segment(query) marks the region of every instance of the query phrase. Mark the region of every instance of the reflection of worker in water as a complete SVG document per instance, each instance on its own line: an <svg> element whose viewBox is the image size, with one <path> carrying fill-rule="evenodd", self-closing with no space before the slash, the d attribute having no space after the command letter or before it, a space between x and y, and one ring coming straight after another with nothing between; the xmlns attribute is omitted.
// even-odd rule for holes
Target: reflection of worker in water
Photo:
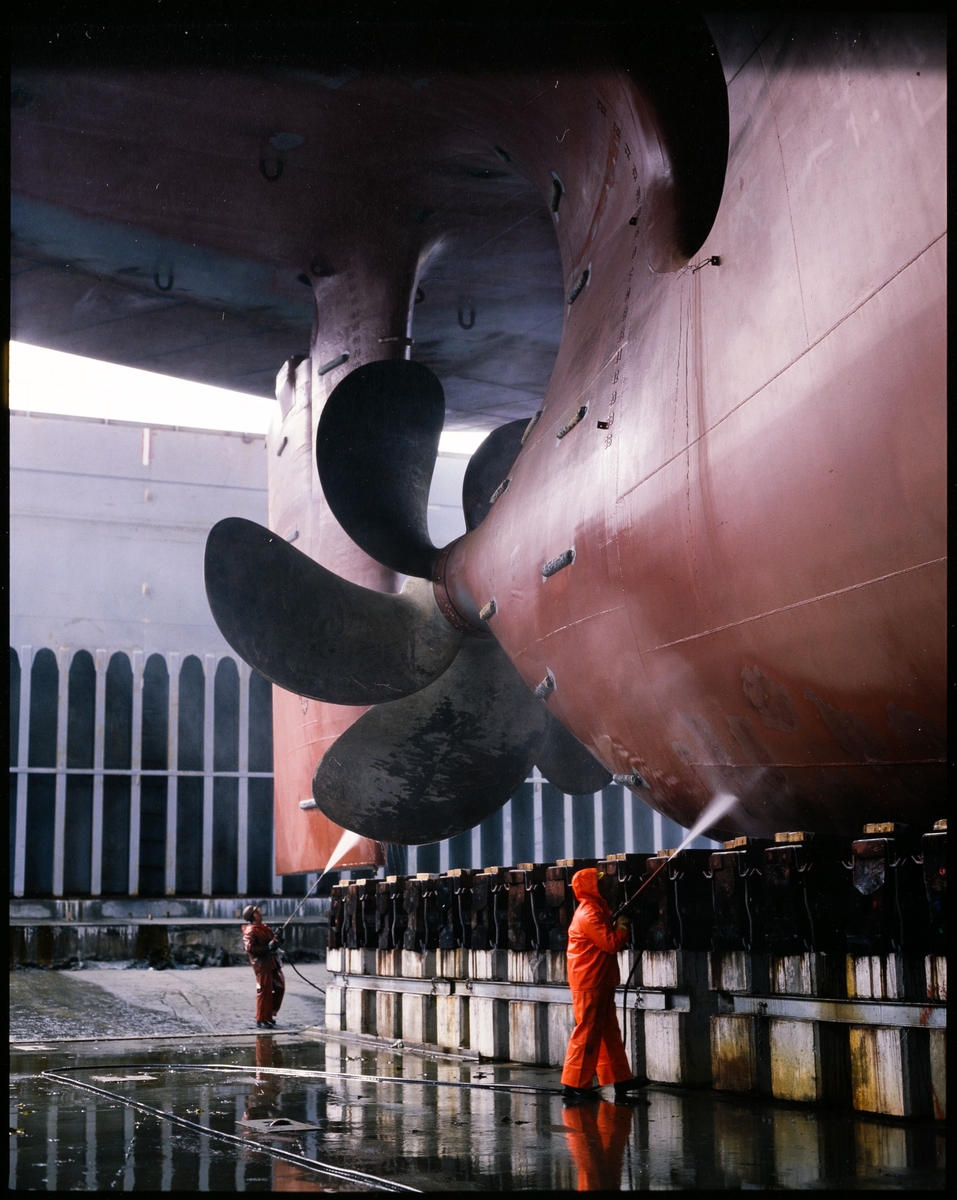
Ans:
<svg viewBox="0 0 957 1200"><path fill-rule="evenodd" d="M576 872L570 884L579 903L569 927L567 953L568 979L576 1024L569 1043L561 1078L564 1101L573 1103L600 1098L591 1086L597 1070L599 1087L614 1084L616 1099L627 1103L628 1092L646 1085L647 1080L633 1078L622 1040L615 1005L615 990L620 981L617 954L627 940L631 920L624 915L613 925L610 907L599 892L598 881L604 875L592 867Z"/></svg>
<svg viewBox="0 0 957 1200"><path fill-rule="evenodd" d="M256 976L257 986L256 1017L257 1027L275 1027L276 1023L274 1018L281 1006L285 985L278 953L280 942L269 926L263 923L261 910L255 906L249 905L243 910L242 918L245 923L242 929L243 943Z"/></svg>
<svg viewBox="0 0 957 1200"><path fill-rule="evenodd" d="M625 1148L631 1132L634 1114L632 1108L603 1101L596 1106L589 1105L566 1108L561 1115L568 1132L568 1143L578 1171L577 1191L603 1190L620 1190L622 1186L621 1174Z"/></svg>
<svg viewBox="0 0 957 1200"><path fill-rule="evenodd" d="M282 1076L261 1072L257 1077L257 1081L248 1094L243 1120L265 1120L279 1116L279 1104L282 1082ZM257 1067L280 1067L284 1064L281 1049L270 1036L256 1038L255 1059Z"/></svg>

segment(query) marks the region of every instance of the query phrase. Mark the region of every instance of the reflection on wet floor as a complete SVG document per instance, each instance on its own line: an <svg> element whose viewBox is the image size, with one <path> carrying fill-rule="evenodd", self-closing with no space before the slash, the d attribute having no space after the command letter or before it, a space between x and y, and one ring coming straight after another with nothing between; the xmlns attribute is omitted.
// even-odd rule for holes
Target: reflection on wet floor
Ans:
<svg viewBox="0 0 957 1200"><path fill-rule="evenodd" d="M581 1190L795 1188L943 1188L943 1132L940 1126L872 1119L839 1110L816 1110L699 1091L650 1088L647 1106L619 1107L609 1102L563 1110L554 1069L482 1063L359 1047L354 1043L285 1035L183 1042L129 1042L12 1047L10 1188L35 1190L294 1191L443 1190ZM308 1128L258 1130L243 1122L289 1120Z"/></svg>

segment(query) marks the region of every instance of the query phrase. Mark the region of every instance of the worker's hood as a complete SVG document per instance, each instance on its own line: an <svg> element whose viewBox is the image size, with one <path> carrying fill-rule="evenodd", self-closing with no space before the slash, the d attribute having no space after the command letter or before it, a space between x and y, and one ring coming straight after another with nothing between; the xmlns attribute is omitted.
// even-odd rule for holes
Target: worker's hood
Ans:
<svg viewBox="0 0 957 1200"><path fill-rule="evenodd" d="M589 899L599 903L602 907L607 908L607 903L601 895L598 884L598 872L596 868L587 868L579 871L572 877L571 884L572 889L578 901Z"/></svg>

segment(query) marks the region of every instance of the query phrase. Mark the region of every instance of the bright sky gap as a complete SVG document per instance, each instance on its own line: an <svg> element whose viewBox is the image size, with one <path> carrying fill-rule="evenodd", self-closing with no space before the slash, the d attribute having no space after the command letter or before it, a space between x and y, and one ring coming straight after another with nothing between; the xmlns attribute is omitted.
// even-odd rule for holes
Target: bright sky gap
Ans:
<svg viewBox="0 0 957 1200"><path fill-rule="evenodd" d="M265 435L278 404L275 400L22 343L11 340L9 360L9 400L10 410L136 423L146 426L169 426ZM439 451L446 454L472 454L489 431L454 431L441 434Z"/></svg>

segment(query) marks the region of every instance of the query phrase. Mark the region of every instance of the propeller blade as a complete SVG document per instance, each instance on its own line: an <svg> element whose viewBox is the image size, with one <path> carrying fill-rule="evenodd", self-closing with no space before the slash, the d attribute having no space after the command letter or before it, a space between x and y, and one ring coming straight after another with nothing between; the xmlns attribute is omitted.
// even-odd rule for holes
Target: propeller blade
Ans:
<svg viewBox="0 0 957 1200"><path fill-rule="evenodd" d="M465 832L502 806L526 777L536 757L547 728L547 711L533 696L495 640L465 638L453 664L438 680L414 695L372 708L347 729L327 751L314 772L313 793L318 806L331 820L368 838L399 844L424 844Z"/></svg>
<svg viewBox="0 0 957 1200"><path fill-rule="evenodd" d="M429 537L427 519L429 489L445 413L444 394L440 382L426 366L411 361L393 360L369 363L354 370L337 385L324 406L318 423L316 453L318 473L326 499L340 525L357 545L378 562L402 574L429 578L437 552Z"/></svg>
<svg viewBox="0 0 957 1200"><path fill-rule="evenodd" d="M550 715L545 739L536 758L536 764L544 777L562 792L573 795L596 792L611 782L612 774L556 719Z"/></svg>
<svg viewBox="0 0 957 1200"><path fill-rule="evenodd" d="M468 531L477 527L487 515L492 505L491 497L503 482L514 463L522 447L522 437L528 425L528 420L523 419L508 423L491 432L470 458L463 481L462 502Z"/></svg>
<svg viewBox="0 0 957 1200"><path fill-rule="evenodd" d="M220 631L239 656L269 681L304 697L345 705L367 705L410 695L429 685L447 669L457 653L462 637L441 615L428 582L410 579L398 595L377 592L341 579L271 531L243 518L227 518L213 527L206 542L205 579L209 605Z"/></svg>

